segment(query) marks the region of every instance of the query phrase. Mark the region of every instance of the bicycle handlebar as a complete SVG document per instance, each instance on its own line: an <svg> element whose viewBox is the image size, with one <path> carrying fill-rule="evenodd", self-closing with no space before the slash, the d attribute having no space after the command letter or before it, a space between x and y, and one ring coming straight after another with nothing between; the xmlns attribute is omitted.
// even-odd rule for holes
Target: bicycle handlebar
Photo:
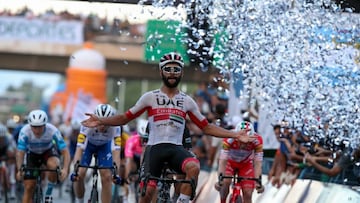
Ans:
<svg viewBox="0 0 360 203"><path fill-rule="evenodd" d="M145 183L141 191L141 195L144 196L146 192L146 185L148 181L153 180L159 181L159 182L171 184L174 183L186 183L191 185L192 188L191 201L195 196L196 183L194 178L190 179L192 180L180 179L164 177L158 177L152 176L148 173L145 177L144 182Z"/></svg>
<svg viewBox="0 0 360 203"><path fill-rule="evenodd" d="M240 182L244 180L252 180L256 181L259 185L262 185L262 180L261 175L259 178L251 177L246 177L238 176L235 174L231 176L226 176L221 173L220 173L218 177L219 183L221 187L221 184L224 178L225 179L233 179L233 183Z"/></svg>
<svg viewBox="0 0 360 203"><path fill-rule="evenodd" d="M110 169L112 171L113 181L116 184L121 184L121 178L116 174L117 172L117 167L115 162L113 162L113 166L111 167L100 167L97 165L90 166L88 165L80 165L80 161L77 161L74 166L74 171L70 178L72 182L76 181L76 177L78 176L78 171L80 167L84 168L88 168L95 169L94 173L96 173L96 170L101 169Z"/></svg>
<svg viewBox="0 0 360 203"><path fill-rule="evenodd" d="M22 165L20 169L22 171L20 172L31 171L37 171L39 172L39 176L42 172L55 172L57 175L57 183L59 183L60 182L61 170L59 166L56 167L56 169L40 168L42 167L37 168L33 167L27 167L26 165Z"/></svg>

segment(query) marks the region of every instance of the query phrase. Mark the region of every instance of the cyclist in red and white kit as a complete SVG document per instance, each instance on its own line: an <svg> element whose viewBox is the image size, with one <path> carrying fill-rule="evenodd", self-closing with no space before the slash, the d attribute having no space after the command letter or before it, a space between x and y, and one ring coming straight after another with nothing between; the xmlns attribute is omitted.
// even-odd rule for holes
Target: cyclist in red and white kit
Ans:
<svg viewBox="0 0 360 203"><path fill-rule="evenodd" d="M246 143L236 140L232 138L225 138L223 141L223 147L220 152L218 172L223 174L226 176L232 176L236 170L239 177L257 178L261 177L262 171L263 149L263 142L262 137L258 134L254 132L254 129L251 123L247 121L244 121L237 124L234 131L238 131L244 129L251 129L248 133L249 135L253 135L257 138L254 141ZM239 184L241 184L242 194L244 203L252 203L252 194L255 187L258 192L263 192L263 187L256 182L252 180L244 180ZM229 192L229 187L231 183L232 179L224 179L221 187L217 182L214 187L220 192L220 199L221 203L225 203Z"/></svg>
<svg viewBox="0 0 360 203"><path fill-rule="evenodd" d="M185 173L187 181L193 179L197 180L200 169L199 161L188 151L182 146L183 134L187 116L202 130L204 134L224 138L228 137L238 139L245 143L256 139L252 136L247 136L247 130L243 130L236 132L224 129L212 124L209 124L206 118L201 114L195 101L188 95L182 92L178 89L178 85L183 75L184 61L178 53L172 52L164 55L160 60L159 67L159 73L163 81L163 84L160 89L147 92L141 96L134 106L129 109L126 113L113 116L106 118L100 118L93 114L85 114L91 117L82 122L83 126L94 127L101 125L124 125L147 111L149 126L149 137L143 161L142 174L149 174L153 176L160 177L161 170L166 162L174 170L180 173ZM156 189L156 181L149 181L146 190L146 194L140 198L140 203L147 203L151 201ZM189 184L183 184L180 190L180 194L177 202L188 203L193 190Z"/></svg>

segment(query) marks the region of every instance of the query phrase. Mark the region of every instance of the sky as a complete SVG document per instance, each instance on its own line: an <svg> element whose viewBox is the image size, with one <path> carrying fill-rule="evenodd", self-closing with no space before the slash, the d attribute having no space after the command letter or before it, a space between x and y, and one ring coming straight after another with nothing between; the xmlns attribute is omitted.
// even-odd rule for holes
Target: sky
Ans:
<svg viewBox="0 0 360 203"><path fill-rule="evenodd" d="M43 98L46 100L50 98L50 97L56 90L61 81L62 76L60 75L62 74L52 73L31 72L29 71L16 71L6 70L0 69L0 94L4 94L4 91L5 93L7 87L11 86L18 87L26 81L32 81L36 87L42 87L46 88L44 89Z"/></svg>

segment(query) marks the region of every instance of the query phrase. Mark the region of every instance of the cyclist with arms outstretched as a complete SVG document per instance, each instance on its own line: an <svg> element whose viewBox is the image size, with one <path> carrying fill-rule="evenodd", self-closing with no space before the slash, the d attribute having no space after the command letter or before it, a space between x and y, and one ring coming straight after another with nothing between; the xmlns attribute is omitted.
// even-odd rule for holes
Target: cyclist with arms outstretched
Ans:
<svg viewBox="0 0 360 203"><path fill-rule="evenodd" d="M49 123L47 114L42 110L32 110L28 116L28 123L21 130L19 134L16 157L17 168L20 169L24 163L25 153L26 155L26 167L33 168L38 168L43 165L48 169L56 170L60 166L59 151L63 158L63 165L60 176L60 181L63 181L67 177L70 163L70 157L68 149L64 140L59 130L53 125ZM32 202L32 197L34 192L36 181L36 177L26 172L26 170L24 175L21 170L18 170L16 179L21 180L22 176L24 179L24 193L22 202L27 203ZM53 188L57 183L57 173L48 173L48 183L45 195L45 202L52 202L52 192Z"/></svg>
<svg viewBox="0 0 360 203"><path fill-rule="evenodd" d="M252 141L255 137L247 136L247 130L235 132L224 129L208 123L207 119L201 114L195 101L188 95L182 92L178 89L178 85L182 78L183 74L184 63L182 58L178 53L173 52L165 54L160 60L159 67L159 73L162 79L163 83L160 89L147 92L141 96L134 106L129 109L126 113L113 116L106 118L101 118L93 114L86 114L91 117L81 123L88 127L95 127L101 125L123 125L141 115L142 113L147 112L149 127L149 138L145 152L142 170L142 174L150 174L151 176L160 177L163 166L167 162L171 169L178 171L180 173L185 173L187 180L195 179L196 182L200 171L199 161L188 151L182 146L183 134L187 116L206 134L211 136L236 138L244 142ZM150 181L142 187L146 187L146 194L140 198L140 203L146 203L150 202L156 190L156 181ZM192 187L188 184L182 184L177 202L189 203L192 192Z"/></svg>

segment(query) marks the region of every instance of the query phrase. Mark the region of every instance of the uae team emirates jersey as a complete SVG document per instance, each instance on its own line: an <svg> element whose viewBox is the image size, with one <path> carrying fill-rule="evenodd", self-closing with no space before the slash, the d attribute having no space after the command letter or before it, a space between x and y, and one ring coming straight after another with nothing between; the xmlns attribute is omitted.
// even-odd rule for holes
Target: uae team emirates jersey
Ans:
<svg viewBox="0 0 360 203"><path fill-rule="evenodd" d="M161 143L170 143L178 145L182 145L183 134L185 126L186 116L188 115L191 121L195 123L202 130L208 123L207 119L201 114L195 101L188 95L182 92L180 92L172 98L170 98L159 89L145 93L146 94L142 95L135 105L126 112L126 114L129 119L133 119L146 111L148 115L149 129L149 134L148 145L153 145Z"/></svg>

